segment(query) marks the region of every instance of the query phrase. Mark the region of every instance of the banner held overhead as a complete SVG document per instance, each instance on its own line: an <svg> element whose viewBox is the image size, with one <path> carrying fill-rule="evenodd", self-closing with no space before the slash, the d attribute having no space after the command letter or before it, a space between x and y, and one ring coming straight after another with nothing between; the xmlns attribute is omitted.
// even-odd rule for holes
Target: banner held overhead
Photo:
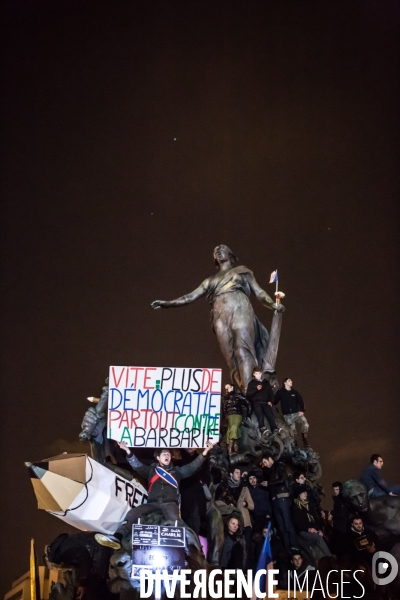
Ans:
<svg viewBox="0 0 400 600"><path fill-rule="evenodd" d="M217 442L219 437L221 386L222 369L210 368L129 367L125 366L110 366L109 378L108 437L120 442L125 441L132 447L149 447L154 448L163 447L204 448L207 441Z"/></svg>

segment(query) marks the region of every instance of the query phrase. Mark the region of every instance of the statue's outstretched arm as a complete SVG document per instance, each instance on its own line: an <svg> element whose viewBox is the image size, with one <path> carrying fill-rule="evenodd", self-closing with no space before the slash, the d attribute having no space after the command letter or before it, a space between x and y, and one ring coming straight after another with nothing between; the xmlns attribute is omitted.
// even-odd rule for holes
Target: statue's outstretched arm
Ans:
<svg viewBox="0 0 400 600"><path fill-rule="evenodd" d="M276 304L266 291L261 288L257 282L253 274L248 275L248 280L250 287L252 291L256 297L266 308L278 310L279 312L283 312L285 310L282 304Z"/></svg>
<svg viewBox="0 0 400 600"><path fill-rule="evenodd" d="M209 280L207 278L200 286L190 293L178 298L174 300L168 301L157 300L152 302L151 306L153 309L166 308L177 307L185 305L191 303L195 301L206 294L208 287Z"/></svg>

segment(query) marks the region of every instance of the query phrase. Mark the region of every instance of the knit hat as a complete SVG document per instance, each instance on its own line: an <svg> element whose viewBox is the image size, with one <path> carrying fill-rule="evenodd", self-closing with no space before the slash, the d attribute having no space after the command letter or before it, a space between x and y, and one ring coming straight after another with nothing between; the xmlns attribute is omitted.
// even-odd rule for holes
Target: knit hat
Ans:
<svg viewBox="0 0 400 600"><path fill-rule="evenodd" d="M294 494L296 498L300 496L303 492L308 492L308 488L304 485L299 485L294 488Z"/></svg>

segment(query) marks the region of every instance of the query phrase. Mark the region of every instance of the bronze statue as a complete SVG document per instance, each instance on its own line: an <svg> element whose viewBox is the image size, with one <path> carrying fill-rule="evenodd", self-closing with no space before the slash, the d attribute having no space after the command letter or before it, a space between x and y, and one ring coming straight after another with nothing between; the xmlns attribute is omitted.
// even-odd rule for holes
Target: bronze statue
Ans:
<svg viewBox="0 0 400 600"><path fill-rule="evenodd" d="M244 392L252 376L252 371L255 366L260 365L264 372L274 372L274 366L268 356L269 336L268 332L254 313L249 297L252 291L263 306L274 310L277 316L284 311L283 304L274 303L271 297L258 284L251 270L244 266L234 266L238 259L226 245L219 245L214 250L214 260L219 272L205 280L192 292L177 299L169 301L156 300L151 305L154 309L178 307L191 303L203 296L207 297L208 302L212 305L211 316L213 330L217 337L222 352L230 370L231 378Z"/></svg>
<svg viewBox="0 0 400 600"><path fill-rule="evenodd" d="M374 530L379 535L384 537L391 536L397 540L395 541L400 541L400 496L385 495L372 498L368 495L367 489L363 483L354 479L346 481L343 485L342 492L344 501L353 512L360 513L362 517Z"/></svg>

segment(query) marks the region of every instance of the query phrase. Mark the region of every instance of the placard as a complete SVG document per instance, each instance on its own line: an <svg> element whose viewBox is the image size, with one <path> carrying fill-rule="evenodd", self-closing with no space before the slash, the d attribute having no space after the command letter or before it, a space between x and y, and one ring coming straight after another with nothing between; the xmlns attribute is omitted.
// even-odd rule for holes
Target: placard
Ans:
<svg viewBox="0 0 400 600"><path fill-rule="evenodd" d="M108 429L108 437L120 442L125 440L130 447L171 448L177 447L186 448L204 448L208 439L216 444L219 438L221 388L221 369L209 368L130 367L125 366L111 366L109 374Z"/></svg>
<svg viewBox="0 0 400 600"><path fill-rule="evenodd" d="M149 570L154 573L158 570L166 570L171 577L176 569L179 571L185 566L185 528L181 527L133 524L132 529L132 577L140 577L141 569Z"/></svg>
<svg viewBox="0 0 400 600"><path fill-rule="evenodd" d="M132 544L135 546L159 546L159 526L156 526L135 524L133 525Z"/></svg>

